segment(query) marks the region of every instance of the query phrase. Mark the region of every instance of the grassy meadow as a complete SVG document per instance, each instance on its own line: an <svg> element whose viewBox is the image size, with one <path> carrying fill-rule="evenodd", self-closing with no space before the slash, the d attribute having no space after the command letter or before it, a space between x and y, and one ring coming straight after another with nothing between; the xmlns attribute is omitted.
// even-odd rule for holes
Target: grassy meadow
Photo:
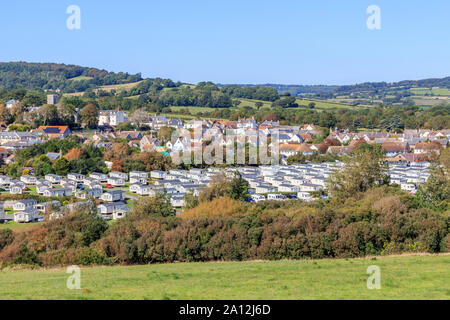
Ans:
<svg viewBox="0 0 450 320"><path fill-rule="evenodd" d="M4 269L0 271L0 299L69 299L78 300L93 299L172 300L185 299L189 300L216 299L232 300L241 299L379 299L450 299L450 255L431 256L422 255L416 256L381 257L362 259L283 261L228 262L224 263L183 263L159 265L102 267L87 268L81 269L81 290L70 290L65 287L68 276L64 269L42 270L32 270L26 269L16 270ZM370 265L378 265L381 270L381 290L368 290L366 284L369 276L366 272Z"/></svg>

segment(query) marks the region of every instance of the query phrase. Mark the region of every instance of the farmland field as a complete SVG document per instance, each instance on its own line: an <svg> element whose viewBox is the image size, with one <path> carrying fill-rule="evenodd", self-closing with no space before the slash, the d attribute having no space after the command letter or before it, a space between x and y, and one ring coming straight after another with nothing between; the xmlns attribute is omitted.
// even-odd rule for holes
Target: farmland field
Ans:
<svg viewBox="0 0 450 320"><path fill-rule="evenodd" d="M380 257L368 259L314 260L293 261L210 263L184 263L160 265L103 267L87 268L81 270L81 290L69 290L66 286L67 276L65 269L43 270L17 270L1 269L0 274L0 299L131 299L135 300L150 299L161 300L176 299L222 299L226 300L245 299L432 299L450 299L450 255L431 256L427 255L414 256ZM367 267L377 265L381 271L381 290L371 290L367 289Z"/></svg>
<svg viewBox="0 0 450 320"><path fill-rule="evenodd" d="M314 109L318 110L339 109L347 109L364 108L364 106L354 106L350 105L331 102L325 101L327 100L306 99L297 99L297 103L298 103L300 107L303 106L307 106L311 103L315 103L315 107Z"/></svg>
<svg viewBox="0 0 450 320"><path fill-rule="evenodd" d="M435 88L431 89L427 88L411 88L410 91L415 95L420 95L422 96L426 94L432 94L436 96L450 96L450 89L444 88Z"/></svg>

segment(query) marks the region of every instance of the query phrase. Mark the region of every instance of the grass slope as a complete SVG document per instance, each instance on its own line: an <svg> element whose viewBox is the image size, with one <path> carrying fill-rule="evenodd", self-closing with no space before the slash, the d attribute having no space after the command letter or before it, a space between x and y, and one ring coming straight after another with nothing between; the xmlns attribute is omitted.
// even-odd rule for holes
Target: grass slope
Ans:
<svg viewBox="0 0 450 320"><path fill-rule="evenodd" d="M450 255L418 256L384 257L372 259L324 260L224 263L186 263L161 265L102 267L81 269L81 284L82 290L72 291L66 288L67 275L64 270L9 270L5 269L0 271L0 299L189 299L223 299L227 300L246 299L436 299L450 299ZM381 290L368 290L366 285L368 276L365 271L371 264L381 267Z"/></svg>

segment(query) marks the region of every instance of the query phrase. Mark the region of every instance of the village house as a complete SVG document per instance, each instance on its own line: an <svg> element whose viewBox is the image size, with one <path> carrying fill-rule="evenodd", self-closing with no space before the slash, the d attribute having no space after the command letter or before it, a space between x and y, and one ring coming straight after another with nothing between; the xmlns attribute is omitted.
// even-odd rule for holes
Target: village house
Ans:
<svg viewBox="0 0 450 320"><path fill-rule="evenodd" d="M106 125L115 127L122 123L126 122L128 120L126 114L119 110L111 110L107 111L100 111L99 116L98 126L102 126Z"/></svg>
<svg viewBox="0 0 450 320"><path fill-rule="evenodd" d="M160 146L160 141L156 138L152 136L148 135L146 135L140 140L139 145L142 153L143 152L149 152L153 151L156 147Z"/></svg>
<svg viewBox="0 0 450 320"><path fill-rule="evenodd" d="M37 131L42 133L42 134L46 135L51 139L59 138L60 139L64 139L71 135L71 131L69 127L67 126L40 126L37 130Z"/></svg>
<svg viewBox="0 0 450 320"><path fill-rule="evenodd" d="M441 144L437 142L422 142L424 143L420 143L416 144L414 150L414 154L419 155L432 155L439 156L440 154L441 148Z"/></svg>
<svg viewBox="0 0 450 320"><path fill-rule="evenodd" d="M386 152L386 156L389 157L394 157L399 154L403 154L411 152L410 151L410 147L408 143L406 142L392 142L388 141L383 143L382 142L382 147Z"/></svg>

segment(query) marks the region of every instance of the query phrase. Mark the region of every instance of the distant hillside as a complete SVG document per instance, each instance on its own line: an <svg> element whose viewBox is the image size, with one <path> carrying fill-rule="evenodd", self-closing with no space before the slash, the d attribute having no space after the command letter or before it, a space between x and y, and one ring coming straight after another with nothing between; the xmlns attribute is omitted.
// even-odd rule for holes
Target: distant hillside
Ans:
<svg viewBox="0 0 450 320"><path fill-rule="evenodd" d="M66 93L81 92L91 88L92 89L107 85L113 85L136 82L142 80L141 74L131 75L127 73L116 73L98 69L72 65L49 63L8 62L10 63L0 63L0 89L16 89L20 88L31 89L51 89L55 90L59 89Z"/></svg>
<svg viewBox="0 0 450 320"><path fill-rule="evenodd" d="M265 87L270 87L275 89L280 93L288 92L292 95L311 94L319 95L348 94L366 92L383 92L401 90L408 90L414 88L434 88L432 87L446 88L450 89L450 77L442 78L416 80L407 80L394 83L380 82L369 82L352 85L344 85L340 86L334 85L294 85L272 84L258 84L258 86ZM255 84L237 84L241 87L248 87L255 86ZM226 86L220 84L218 86Z"/></svg>

